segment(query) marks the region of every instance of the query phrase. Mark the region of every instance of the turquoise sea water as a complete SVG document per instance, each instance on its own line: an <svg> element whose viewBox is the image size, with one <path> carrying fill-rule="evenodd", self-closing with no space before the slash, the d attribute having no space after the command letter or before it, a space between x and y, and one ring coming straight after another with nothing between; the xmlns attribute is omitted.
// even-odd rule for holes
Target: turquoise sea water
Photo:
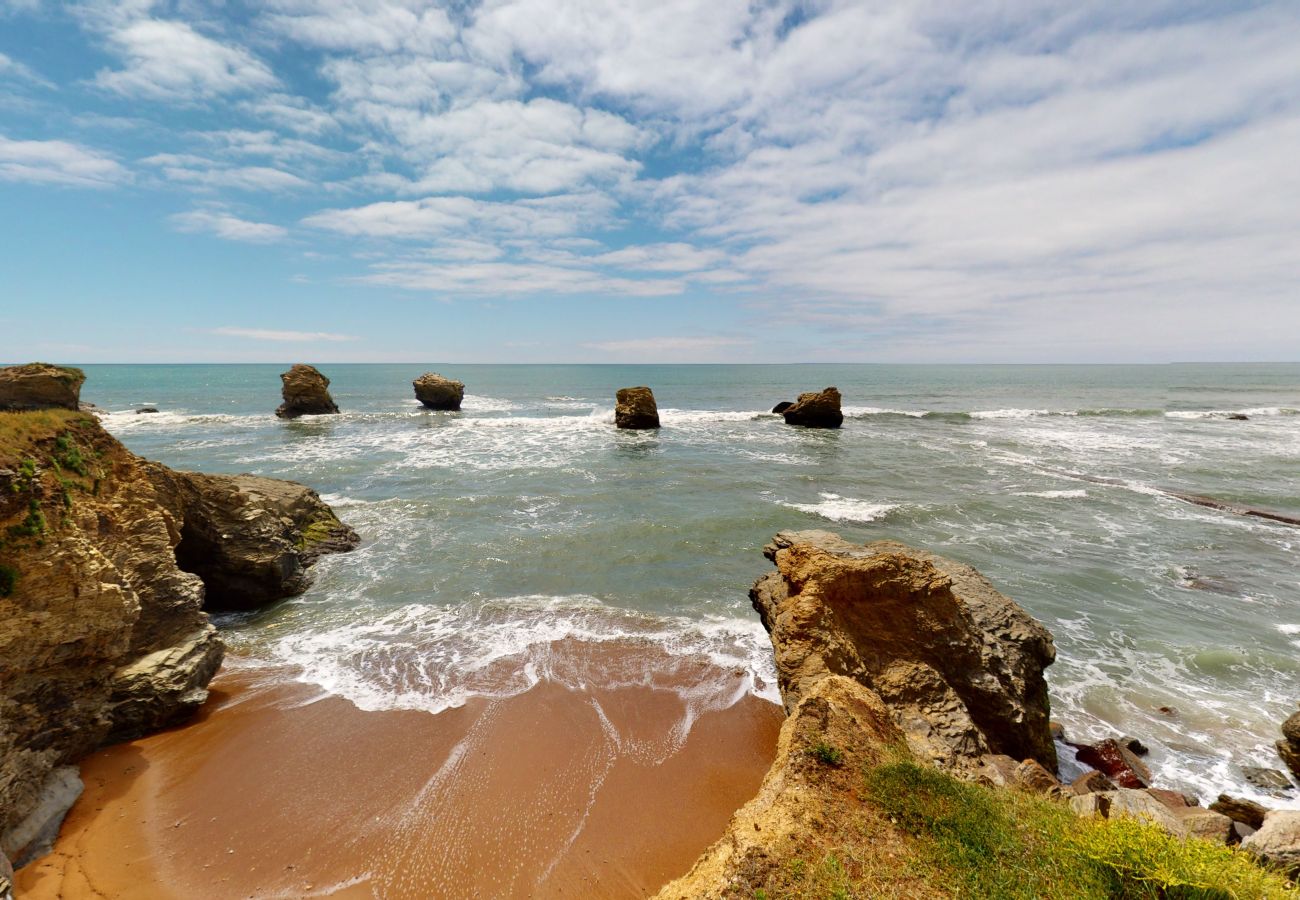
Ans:
<svg viewBox="0 0 1300 900"><path fill-rule="evenodd" d="M1249 795L1239 765L1280 766L1270 744L1300 696L1300 529L1196 507L1159 493L1168 487L1300 515L1300 364L1135 366L444 366L438 365L322 365L343 415L283 422L273 418L283 366L89 366L83 398L106 409L105 425L134 451L176 467L292 478L316 487L364 537L358 552L322 560L313 589L264 613L221 620L235 649L370 708L442 709L475 694L509 694L544 678L576 679L547 650L564 636L662 644L684 659L709 655L733 680L696 686L701 697L735 685L774 697L769 646L745 593L768 566L759 549L780 528L829 528L857 541L893 537L971 563L1053 630L1060 657L1050 674L1055 717L1080 739L1129 732L1146 740L1160 781L1212 798L1221 789ZM794 429L765 412L776 402L830 384L841 388L847 419L839 432ZM654 387L664 427L656 433L618 432L611 423L614 391L638 383ZM414 400L409 382L427 369L467 382L462 413L425 412ZM144 403L160 407L157 416L134 413Z"/></svg>

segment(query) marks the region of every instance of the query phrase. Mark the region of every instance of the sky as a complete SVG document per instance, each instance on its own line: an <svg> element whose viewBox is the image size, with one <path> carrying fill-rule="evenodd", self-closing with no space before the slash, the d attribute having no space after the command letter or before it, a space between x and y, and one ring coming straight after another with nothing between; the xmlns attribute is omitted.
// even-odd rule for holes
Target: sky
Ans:
<svg viewBox="0 0 1300 900"><path fill-rule="evenodd" d="M1300 3L1077 0L452 0L0 0L0 359L72 362L1135 362L1300 360Z"/></svg>

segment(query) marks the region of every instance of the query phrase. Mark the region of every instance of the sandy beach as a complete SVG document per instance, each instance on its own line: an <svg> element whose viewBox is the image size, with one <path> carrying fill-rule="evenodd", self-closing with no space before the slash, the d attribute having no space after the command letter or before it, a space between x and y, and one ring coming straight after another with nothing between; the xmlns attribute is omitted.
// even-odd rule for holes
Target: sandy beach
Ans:
<svg viewBox="0 0 1300 900"><path fill-rule="evenodd" d="M629 665L646 667L645 686L602 689L596 676L581 690L543 679L523 694L503 699L479 699L436 715L416 710L366 711L272 670L227 665L199 717L182 727L106 749L83 762L86 791L66 821L54 853L22 870L17 883L24 898L279 898L316 896L405 898L644 897L684 871L722 832L732 813L753 794L770 764L783 715L778 707L748 694L726 708L691 713L690 684L665 684L654 668L690 673L657 650L565 641L556 645L556 655L595 675L610 664L624 686ZM716 683L718 674L700 661L701 680Z"/></svg>

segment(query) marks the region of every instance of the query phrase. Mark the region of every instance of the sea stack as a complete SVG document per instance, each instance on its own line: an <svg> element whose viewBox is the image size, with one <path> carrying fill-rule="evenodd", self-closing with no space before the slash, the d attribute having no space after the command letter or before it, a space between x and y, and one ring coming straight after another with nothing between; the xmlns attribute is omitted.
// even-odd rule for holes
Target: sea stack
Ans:
<svg viewBox="0 0 1300 900"><path fill-rule="evenodd" d="M78 410L80 389L85 380L85 374L79 369L37 362L0 369L0 410L11 411L24 411L57 408Z"/></svg>
<svg viewBox="0 0 1300 900"><path fill-rule="evenodd" d="M312 366L304 364L294 364L289 371L281 374L283 402L275 413L278 418L292 419L304 415L338 414L339 410L328 390L330 380Z"/></svg>
<svg viewBox="0 0 1300 900"><path fill-rule="evenodd" d="M618 428L640 430L660 428L660 424L656 402L651 389L645 386L618 389L616 397L617 401L615 415L615 422Z"/></svg>
<svg viewBox="0 0 1300 900"><path fill-rule="evenodd" d="M436 373L426 372L412 382L416 398L427 408L435 410L455 411L461 409L464 393L464 384L459 381L450 380Z"/></svg>
<svg viewBox="0 0 1300 900"><path fill-rule="evenodd" d="M820 392L801 393L795 402L781 411L787 424L815 428L839 428L844 420L841 408L841 396L837 388L832 386Z"/></svg>

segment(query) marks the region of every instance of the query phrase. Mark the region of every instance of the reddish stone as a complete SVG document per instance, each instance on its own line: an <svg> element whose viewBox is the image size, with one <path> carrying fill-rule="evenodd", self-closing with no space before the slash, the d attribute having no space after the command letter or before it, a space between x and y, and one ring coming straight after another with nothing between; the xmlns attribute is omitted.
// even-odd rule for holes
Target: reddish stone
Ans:
<svg viewBox="0 0 1300 900"><path fill-rule="evenodd" d="M1105 774L1116 784L1121 787L1136 789L1146 788L1151 784L1152 775L1147 766L1134 754L1114 739L1106 739L1094 745L1076 745L1076 757L1079 762L1092 767Z"/></svg>

